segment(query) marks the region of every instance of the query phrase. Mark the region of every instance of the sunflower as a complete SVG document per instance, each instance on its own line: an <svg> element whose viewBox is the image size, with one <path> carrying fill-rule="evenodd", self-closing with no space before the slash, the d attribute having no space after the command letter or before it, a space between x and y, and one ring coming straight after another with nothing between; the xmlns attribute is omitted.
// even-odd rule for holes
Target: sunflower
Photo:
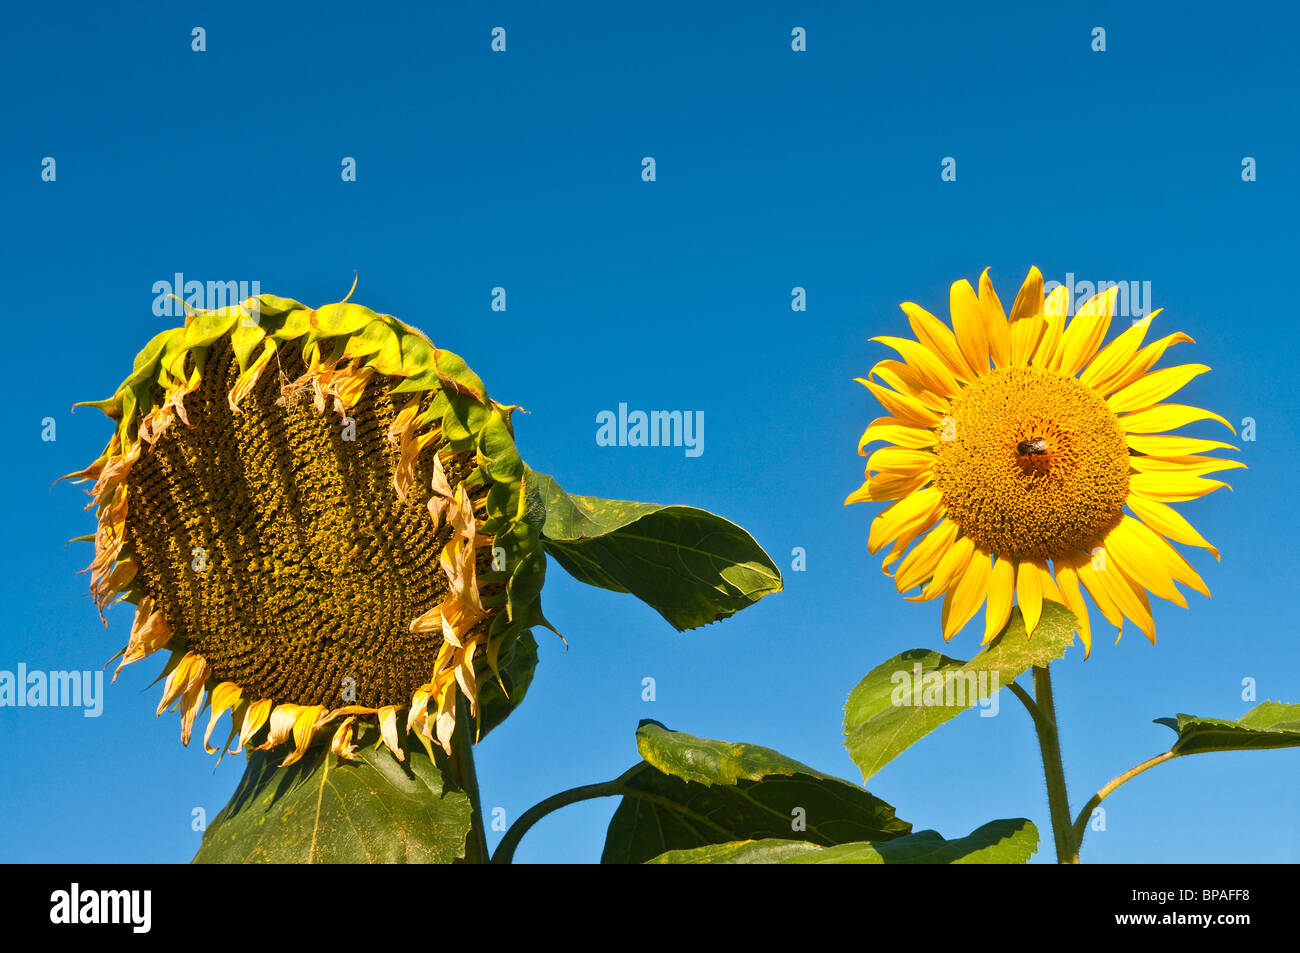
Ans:
<svg viewBox="0 0 1300 953"><path fill-rule="evenodd" d="M1156 641L1148 593L1187 607L1179 582L1209 596L1209 589L1171 542L1217 551L1172 506L1228 485L1206 475L1244 464L1202 455L1232 445L1165 433L1198 420L1228 421L1205 409L1164 401L1208 367L1197 363L1152 370L1170 346L1193 339L1179 332L1144 344L1155 312L1134 323L1103 348L1119 290L1113 286L1084 303L1067 323L1064 286L1044 297L1043 275L1032 267L1007 316L985 269L977 293L965 279L951 286L952 328L911 301L901 305L917 338L874 337L897 352L901 360L883 360L861 380L890 415L874 419L861 437L858 452L866 457L869 444L886 443L868 456L865 483L844 502L891 501L871 524L868 548L873 554L888 546L883 567L909 602L944 597L941 626L948 641L984 607L984 644L1003 630L1016 603L1032 635L1046 598L1070 608L1087 653L1092 645L1085 591L1121 636L1126 618Z"/></svg>
<svg viewBox="0 0 1300 953"><path fill-rule="evenodd" d="M316 309L264 294L231 308L188 312L183 326L158 333L136 357L133 371L109 400L92 402L118 424L101 457L69 478L93 481L90 504L97 516L89 589L100 611L119 600L134 603L136 616L118 668L168 650L160 713L179 708L185 745L206 702L212 709L203 744L211 754L213 729L227 711L233 720L223 751L289 745L284 765L295 763L321 731L329 731L334 753L353 758L358 722L377 722L382 740L400 760L405 732L450 751L459 691L476 717L478 679L496 670L500 648L529 625L545 623L538 605L545 564L523 463L514 445L510 406L495 403L465 362L397 319L345 301Z"/></svg>

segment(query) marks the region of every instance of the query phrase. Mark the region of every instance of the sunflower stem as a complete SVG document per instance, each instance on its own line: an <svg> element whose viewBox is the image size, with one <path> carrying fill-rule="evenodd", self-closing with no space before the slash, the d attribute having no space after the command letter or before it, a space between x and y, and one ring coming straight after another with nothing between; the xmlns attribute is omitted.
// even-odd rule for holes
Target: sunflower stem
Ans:
<svg viewBox="0 0 1300 953"><path fill-rule="evenodd" d="M472 811L471 816L471 826L465 844L465 858L468 863L484 864L489 862L490 854L487 845L483 822L482 807L473 754L474 726L467 701L457 688L456 695L456 720L452 741L452 749L449 761L449 770L453 780L470 798Z"/></svg>
<svg viewBox="0 0 1300 953"><path fill-rule="evenodd" d="M1074 824L1073 830L1075 862L1092 813L1105 798L1120 786L1144 772L1177 756L1174 751L1170 749L1139 764L1113 779L1096 793L1081 810Z"/></svg>
<svg viewBox="0 0 1300 953"><path fill-rule="evenodd" d="M1013 680L1006 685L1020 701L1030 715L1035 724L1036 732L1043 719L1043 717L1033 699L1026 690Z"/></svg>
<svg viewBox="0 0 1300 953"><path fill-rule="evenodd" d="M1068 801L1053 694L1048 666L1034 666L1033 673L1036 706L1040 716L1035 722L1045 774L1050 812L1058 863L1078 863L1078 853Z"/></svg>
<svg viewBox="0 0 1300 953"><path fill-rule="evenodd" d="M512 863L515 850L525 834L544 816L570 804L597 798L623 795L626 780L642 770L644 763L639 763L614 780L581 786L563 791L541 801L525 812L506 832L491 860L492 864L507 864Z"/></svg>

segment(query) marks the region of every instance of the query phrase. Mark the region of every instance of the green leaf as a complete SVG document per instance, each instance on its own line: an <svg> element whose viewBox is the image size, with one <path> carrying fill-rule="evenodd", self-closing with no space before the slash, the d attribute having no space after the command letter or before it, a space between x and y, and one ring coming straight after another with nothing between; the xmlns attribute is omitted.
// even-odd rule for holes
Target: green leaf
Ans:
<svg viewBox="0 0 1300 953"><path fill-rule="evenodd" d="M513 636L507 636L508 643L501 648L498 660L500 676L505 685L504 691L495 674L485 668L478 682L479 727L478 736L480 740L501 723L521 704L531 683L538 660L537 645L530 630L524 630Z"/></svg>
<svg viewBox="0 0 1300 953"><path fill-rule="evenodd" d="M381 374L394 375L402 370L400 340L395 330L382 317L368 324L360 333L350 338L344 354L349 357L368 357L367 364L375 368Z"/></svg>
<svg viewBox="0 0 1300 953"><path fill-rule="evenodd" d="M1005 629L971 661L954 660L932 650L911 649L874 668L850 693L845 708L845 747L867 781L901 752L945 722L990 696L1033 666L1042 666L1063 656L1073 642L1075 620L1071 613L1057 603L1044 601L1039 624L1029 639L1019 609L1015 608Z"/></svg>
<svg viewBox="0 0 1300 953"><path fill-rule="evenodd" d="M245 773L231 801L209 825L194 863L451 863L464 856L471 815L470 799L444 778L439 750L437 764L419 744L408 747L402 764L385 748L376 746L378 731L369 726L357 732L358 760L346 763L330 753L328 744L317 744L296 765L278 769L286 750L251 752Z"/></svg>
<svg viewBox="0 0 1300 953"><path fill-rule="evenodd" d="M122 384L118 390L129 389L144 382L151 381L155 374L164 347L176 333L178 329L167 329L154 336L136 356L134 361L132 374Z"/></svg>
<svg viewBox="0 0 1300 953"><path fill-rule="evenodd" d="M287 311L270 313L263 311L264 327L269 324L275 328L271 336L279 340L294 340L307 334L310 330L310 309L301 306ZM264 309L268 296L262 295Z"/></svg>
<svg viewBox="0 0 1300 953"><path fill-rule="evenodd" d="M263 342L266 336L264 330L258 325L245 326L241 325L233 330L231 337L232 347L240 372L247 370L253 349Z"/></svg>
<svg viewBox="0 0 1300 953"><path fill-rule="evenodd" d="M370 309L360 305L351 303L336 303L325 305L310 313L309 326L316 335L331 337L352 335L378 319L378 315Z"/></svg>
<svg viewBox="0 0 1300 953"><path fill-rule="evenodd" d="M927 830L886 841L849 843L826 847L805 842L777 839L749 840L664 853L649 862L661 864L704 863L845 864L1023 864L1036 852L1039 836L1036 827L1026 819L992 821L963 838L947 841L935 831Z"/></svg>
<svg viewBox="0 0 1300 953"><path fill-rule="evenodd" d="M184 340L186 348L204 347L211 344L230 330L241 317L238 308L224 308L214 311L202 312L188 320L185 330Z"/></svg>
<svg viewBox="0 0 1300 953"><path fill-rule="evenodd" d="M857 840L886 840L908 834L911 824L896 817L893 807L849 782L825 774L765 747L711 740L669 730L648 720L637 729L638 747L646 761L623 780L623 800L611 820L602 857L604 863L641 863L666 851L740 840L788 836L793 832L814 843L826 845Z"/></svg>
<svg viewBox="0 0 1300 953"><path fill-rule="evenodd" d="M1155 720L1174 730L1179 737L1171 750L1178 755L1222 751L1269 749L1300 746L1300 705L1266 701L1235 721L1205 718L1185 714Z"/></svg>
<svg viewBox="0 0 1300 953"><path fill-rule="evenodd" d="M481 402L486 400L486 389L481 381L460 356L444 349L434 349L434 361L438 377L442 383L453 390L471 397Z"/></svg>
<svg viewBox="0 0 1300 953"><path fill-rule="evenodd" d="M276 318L295 310L307 312L307 307L295 300L268 294L257 295L256 307L257 313L263 318ZM249 298L250 302L255 299Z"/></svg>
<svg viewBox="0 0 1300 953"><path fill-rule="evenodd" d="M693 507L616 501L567 494L550 476L530 471L527 477L534 481L545 503L546 515L542 533L546 551L567 571L581 582L618 592L632 593L656 610L679 631L721 620L782 588L781 574L771 559L744 529L719 516Z"/></svg>

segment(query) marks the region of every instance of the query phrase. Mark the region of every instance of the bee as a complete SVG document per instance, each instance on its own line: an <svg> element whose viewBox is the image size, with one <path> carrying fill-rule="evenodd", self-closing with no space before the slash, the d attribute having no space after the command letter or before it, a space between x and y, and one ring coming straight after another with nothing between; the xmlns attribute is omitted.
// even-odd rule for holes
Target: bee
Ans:
<svg viewBox="0 0 1300 953"><path fill-rule="evenodd" d="M1027 475L1044 474L1050 470L1051 454L1046 440L1040 436L1027 440L1021 441L1016 445L1017 463L1022 471Z"/></svg>

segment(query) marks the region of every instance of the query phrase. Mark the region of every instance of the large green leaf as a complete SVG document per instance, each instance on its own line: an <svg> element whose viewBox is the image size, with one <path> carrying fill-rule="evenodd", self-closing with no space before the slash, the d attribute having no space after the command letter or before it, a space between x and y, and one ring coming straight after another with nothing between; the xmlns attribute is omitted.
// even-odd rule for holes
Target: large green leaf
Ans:
<svg viewBox="0 0 1300 953"><path fill-rule="evenodd" d="M327 744L314 745L297 765L278 769L286 750L251 753L244 776L229 804L212 820L193 862L197 863L451 863L463 857L471 813L470 799L446 780L441 767L417 744L408 749L401 764L384 747L375 748L378 731L370 727L359 733L359 760L346 763L330 753Z"/></svg>
<svg viewBox="0 0 1300 953"><path fill-rule="evenodd" d="M1235 721L1205 718L1185 714L1155 720L1177 732L1178 738L1171 750L1178 755L1220 751L1270 749L1300 746L1300 705L1266 701Z"/></svg>
<svg viewBox="0 0 1300 953"><path fill-rule="evenodd" d="M1036 827L1026 819L992 821L963 838L949 841L930 829L887 841L848 843L825 847L806 842L777 839L749 840L667 852L649 861L662 864L709 863L745 864L760 863L787 864L1023 864L1035 853L1039 839Z"/></svg>
<svg viewBox="0 0 1300 953"><path fill-rule="evenodd" d="M864 840L886 840L908 834L912 825L897 818L892 807L856 785L824 774L772 750L758 746L711 740L673 731L648 720L637 729L638 746L645 762L622 783L623 799L611 820L601 861L607 863L641 863L669 850L735 841L795 835L822 845Z"/></svg>
<svg viewBox="0 0 1300 953"><path fill-rule="evenodd" d="M478 736L479 741L509 716L522 702L531 683L538 660L537 644L529 629L508 637L508 643L501 648L498 663L500 679L485 667L478 684L477 702L479 707Z"/></svg>
<svg viewBox="0 0 1300 953"><path fill-rule="evenodd" d="M1068 610L1054 602L1044 602L1042 615L1032 637L1028 637L1019 609L1014 609L1006 628L982 651L969 661L954 660L932 650L918 649L907 651L874 668L851 692L846 703L844 727L846 748L867 781L902 751L945 722L987 698L1033 666L1042 666L1063 656L1074 639L1075 620Z"/></svg>
<svg viewBox="0 0 1300 953"><path fill-rule="evenodd" d="M546 551L569 573L584 583L637 596L661 614L675 629L686 630L725 618L782 588L781 574L769 556L744 529L719 516L689 506L648 504L569 495L550 476L529 471L528 479L538 491L545 504L543 536Z"/></svg>

